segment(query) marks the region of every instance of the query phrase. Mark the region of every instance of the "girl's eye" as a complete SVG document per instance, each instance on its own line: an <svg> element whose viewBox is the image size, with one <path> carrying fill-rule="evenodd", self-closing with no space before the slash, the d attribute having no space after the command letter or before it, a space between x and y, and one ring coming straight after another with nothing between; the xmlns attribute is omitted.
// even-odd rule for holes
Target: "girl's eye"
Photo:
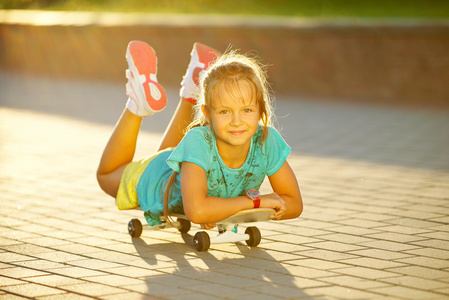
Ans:
<svg viewBox="0 0 449 300"><path fill-rule="evenodd" d="M227 110L224 110L220 111L220 114L226 114L229 112Z"/></svg>
<svg viewBox="0 0 449 300"><path fill-rule="evenodd" d="M244 109L245 114L246 113L248 113L252 112L252 110L248 108Z"/></svg>

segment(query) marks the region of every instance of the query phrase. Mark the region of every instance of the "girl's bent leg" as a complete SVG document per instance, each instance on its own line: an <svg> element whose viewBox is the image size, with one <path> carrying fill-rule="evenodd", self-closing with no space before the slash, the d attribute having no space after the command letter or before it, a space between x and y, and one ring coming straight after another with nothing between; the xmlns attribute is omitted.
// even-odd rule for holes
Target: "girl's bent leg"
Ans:
<svg viewBox="0 0 449 300"><path fill-rule="evenodd" d="M185 75L182 80L180 94L181 98L175 113L164 134L159 150L162 150L171 147L176 147L184 136L188 126L194 119L194 108L197 98L199 89L198 84L198 75L205 70L220 54L218 51L206 45L195 42L191 54L191 59Z"/></svg>
<svg viewBox="0 0 449 300"><path fill-rule="evenodd" d="M163 136L159 150L162 150L171 147L176 147L184 136L186 132L188 125L193 121L194 117L194 104L187 101L183 98L181 98L177 108Z"/></svg>
<svg viewBox="0 0 449 300"><path fill-rule="evenodd" d="M129 110L125 109L120 118L106 146L102 156L100 162L97 172L97 179L100 186L105 192L115 198L118 190L122 174L127 165L132 162L136 149L137 139L141 124L142 118L133 114Z"/></svg>

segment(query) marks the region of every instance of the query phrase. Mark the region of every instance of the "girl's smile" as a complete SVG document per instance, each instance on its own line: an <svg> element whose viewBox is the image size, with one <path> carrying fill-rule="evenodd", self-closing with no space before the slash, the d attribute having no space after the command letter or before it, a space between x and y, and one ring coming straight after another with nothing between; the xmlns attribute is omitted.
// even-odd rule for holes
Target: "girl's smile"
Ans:
<svg viewBox="0 0 449 300"><path fill-rule="evenodd" d="M238 136L239 135L241 135L245 132L243 131L229 131L230 134Z"/></svg>

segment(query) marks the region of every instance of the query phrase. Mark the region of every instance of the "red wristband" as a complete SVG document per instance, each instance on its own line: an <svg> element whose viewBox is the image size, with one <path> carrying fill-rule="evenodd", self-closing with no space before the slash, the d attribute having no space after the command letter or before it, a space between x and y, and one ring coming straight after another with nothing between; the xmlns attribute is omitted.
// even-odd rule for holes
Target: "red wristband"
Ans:
<svg viewBox="0 0 449 300"><path fill-rule="evenodd" d="M253 200L254 206L254 208L259 208L260 206L260 199L255 199L257 200Z"/></svg>
<svg viewBox="0 0 449 300"><path fill-rule="evenodd" d="M253 201L254 207L255 208L259 208L260 206L260 196L261 196L260 192L254 189L251 189L247 191L245 195Z"/></svg>

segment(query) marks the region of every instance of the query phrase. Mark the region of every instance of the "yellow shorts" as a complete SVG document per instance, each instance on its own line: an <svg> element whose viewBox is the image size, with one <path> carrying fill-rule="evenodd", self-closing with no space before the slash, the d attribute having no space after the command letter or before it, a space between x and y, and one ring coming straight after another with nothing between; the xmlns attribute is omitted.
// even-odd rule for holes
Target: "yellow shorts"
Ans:
<svg viewBox="0 0 449 300"><path fill-rule="evenodd" d="M162 152L169 151L174 148L168 148L156 153L150 157L129 163L125 169L122 175L119 187L116 198L116 205L119 210L133 209L139 206L137 194L137 186L141 176L150 162L157 156Z"/></svg>
<svg viewBox="0 0 449 300"><path fill-rule="evenodd" d="M137 161L132 162L128 164L124 171L122 175L121 180L117 194L116 199L116 204L119 210L133 209L139 206L137 195L137 185L143 172L151 161L156 155Z"/></svg>

